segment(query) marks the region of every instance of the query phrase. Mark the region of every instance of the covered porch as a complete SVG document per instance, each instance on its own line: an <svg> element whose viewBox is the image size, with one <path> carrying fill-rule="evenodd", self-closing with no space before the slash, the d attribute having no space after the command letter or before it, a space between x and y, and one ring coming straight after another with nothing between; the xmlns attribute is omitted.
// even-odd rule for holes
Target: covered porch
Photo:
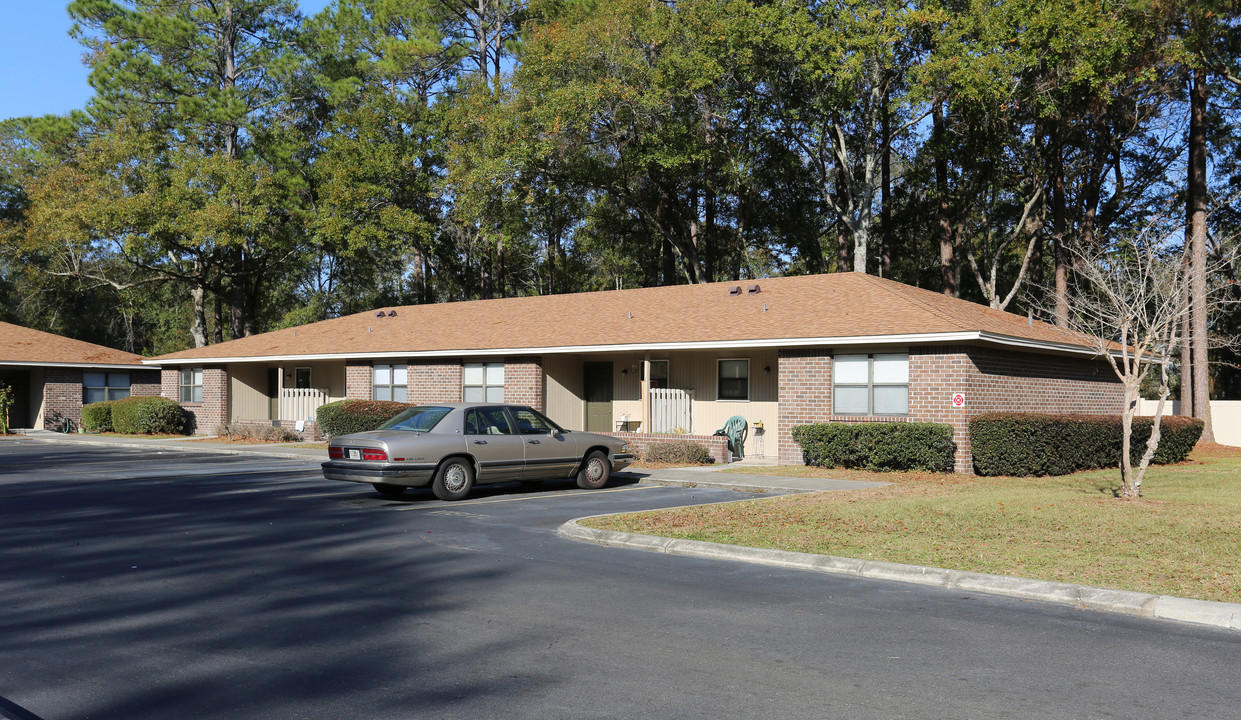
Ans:
<svg viewBox="0 0 1241 720"><path fill-rule="evenodd" d="M774 349L756 348L748 349L666 351L548 355L541 360L545 381L545 410L550 417L566 427L625 435L640 443L643 438L654 435L678 436L702 442L709 439L735 415L745 419L747 430L742 456L754 458L775 457L778 426L778 352Z"/></svg>
<svg viewBox="0 0 1241 720"><path fill-rule="evenodd" d="M228 422L250 424L267 424L294 429L306 436L313 436L317 429L314 423L318 408L327 403L346 399L346 362L330 361L247 363L236 363L225 366L229 382Z"/></svg>

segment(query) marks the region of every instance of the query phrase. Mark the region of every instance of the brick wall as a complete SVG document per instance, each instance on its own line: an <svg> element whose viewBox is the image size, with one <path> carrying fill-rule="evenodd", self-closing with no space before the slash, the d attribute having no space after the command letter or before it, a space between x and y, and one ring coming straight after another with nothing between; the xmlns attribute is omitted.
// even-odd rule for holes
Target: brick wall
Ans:
<svg viewBox="0 0 1241 720"><path fill-rule="evenodd" d="M791 429L797 425L819 422L932 422L952 425L957 449L954 465L956 472L973 472L968 432L969 419L982 413L1000 411L1103 414L1120 413L1123 393L1114 375L1102 360L960 346L912 347L909 352L909 416L898 417L831 416L831 351L815 350L782 350L779 363L780 433L778 443L780 463L799 464L803 461L800 448L791 438ZM964 408L953 407L952 394L964 393L966 401Z"/></svg>
<svg viewBox="0 0 1241 720"><path fill-rule="evenodd" d="M704 446L718 465L731 462L727 438L723 436L677 435L626 433L598 433L625 440L629 445L630 452L640 457L642 451L652 445L674 441L684 440L694 442Z"/></svg>
<svg viewBox="0 0 1241 720"><path fill-rule="evenodd" d="M43 400L44 415L43 429L58 430L63 429L63 420L70 417L75 423L80 422L83 396L83 370L78 368L47 367L44 371Z"/></svg>
<svg viewBox="0 0 1241 720"><path fill-rule="evenodd" d="M370 361L360 360L350 360L346 362L345 375L345 398L350 399L357 399L368 400L372 399L372 366Z"/></svg>
<svg viewBox="0 0 1241 720"><path fill-rule="evenodd" d="M540 411L544 410L544 378L540 357L528 356L505 358L505 402L526 405Z"/></svg>
<svg viewBox="0 0 1241 720"><path fill-rule="evenodd" d="M777 365L779 433L777 439L778 462L782 464L804 464L801 449L792 439L790 432L794 426L826 421L831 415L832 352L828 350L806 349L780 350Z"/></svg>
<svg viewBox="0 0 1241 720"><path fill-rule="evenodd" d="M462 398L462 362L458 359L422 359L408 362L407 403L431 403L460 402Z"/></svg>
<svg viewBox="0 0 1241 720"><path fill-rule="evenodd" d="M161 371L156 369L135 370L130 373L130 396L158 396L162 394Z"/></svg>
<svg viewBox="0 0 1241 720"><path fill-rule="evenodd" d="M200 435L215 434L217 426L228 421L228 376L224 367L204 367L203 372L202 403L180 403L190 416L194 434ZM164 397L180 402L180 367L175 368L162 368L161 373L161 393Z"/></svg>

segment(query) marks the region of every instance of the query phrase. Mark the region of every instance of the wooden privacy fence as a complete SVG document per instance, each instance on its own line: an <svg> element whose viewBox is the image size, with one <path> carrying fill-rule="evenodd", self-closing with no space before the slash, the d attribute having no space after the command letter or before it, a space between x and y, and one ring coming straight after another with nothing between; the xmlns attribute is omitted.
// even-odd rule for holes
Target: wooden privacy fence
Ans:
<svg viewBox="0 0 1241 720"><path fill-rule="evenodd" d="M327 403L328 395L326 390L321 388L283 388L280 392L280 419L293 421L300 420L314 420L318 408Z"/></svg>
<svg viewBox="0 0 1241 720"><path fill-rule="evenodd" d="M650 390L651 427L649 432L655 433L690 432L692 428L692 412L693 396L691 391L680 389L656 388Z"/></svg>

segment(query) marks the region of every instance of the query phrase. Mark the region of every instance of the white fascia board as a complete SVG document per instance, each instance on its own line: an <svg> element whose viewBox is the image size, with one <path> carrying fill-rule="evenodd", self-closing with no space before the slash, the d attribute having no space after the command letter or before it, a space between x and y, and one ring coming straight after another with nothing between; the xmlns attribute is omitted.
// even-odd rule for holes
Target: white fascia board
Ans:
<svg viewBox="0 0 1241 720"><path fill-rule="evenodd" d="M1090 355L1097 354L1091 349L1077 345L1037 341L976 331L870 336L850 336L807 338L778 338L719 341L647 343L625 343L610 345L588 345L502 348L467 348L427 351L405 351L366 353L335 353L246 357L242 356L210 358L144 359L143 363L153 365L208 365L255 362L298 362L318 360L434 358L439 357L480 357L510 355L594 353L672 350L711 350L757 348L880 345L912 345L930 343L984 342L1040 350Z"/></svg>
<svg viewBox="0 0 1241 720"><path fill-rule="evenodd" d="M55 367L112 370L143 370L148 363L144 360L142 364L109 364L87 363L44 362L36 361L14 361L0 360L0 367L9 366L32 367Z"/></svg>

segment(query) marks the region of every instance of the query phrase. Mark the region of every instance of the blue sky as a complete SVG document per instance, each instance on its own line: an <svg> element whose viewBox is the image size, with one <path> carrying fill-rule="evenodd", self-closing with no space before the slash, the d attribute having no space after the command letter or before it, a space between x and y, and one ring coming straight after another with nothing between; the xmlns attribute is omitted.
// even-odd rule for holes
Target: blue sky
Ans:
<svg viewBox="0 0 1241 720"><path fill-rule="evenodd" d="M69 0L0 0L0 9L5 19L0 25L0 64L5 70L0 76L0 119L30 115L61 114L84 107L92 92L87 80L88 72L81 62L82 47L67 35L71 22L65 10ZM306 15L317 12L328 4L328 0L299 0L298 4Z"/></svg>

